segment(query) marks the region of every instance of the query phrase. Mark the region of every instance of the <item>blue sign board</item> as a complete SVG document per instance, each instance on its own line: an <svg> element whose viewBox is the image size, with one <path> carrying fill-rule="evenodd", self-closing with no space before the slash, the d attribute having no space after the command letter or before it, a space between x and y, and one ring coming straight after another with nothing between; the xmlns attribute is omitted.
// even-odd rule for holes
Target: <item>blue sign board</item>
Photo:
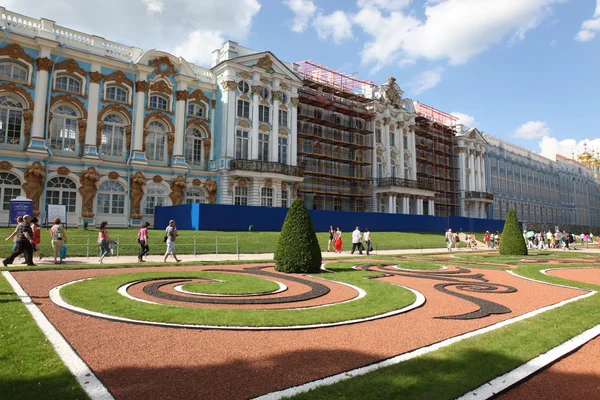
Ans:
<svg viewBox="0 0 600 400"><path fill-rule="evenodd" d="M27 214L33 216L33 204L31 200L10 200L9 223L12 224L17 224L17 218Z"/></svg>

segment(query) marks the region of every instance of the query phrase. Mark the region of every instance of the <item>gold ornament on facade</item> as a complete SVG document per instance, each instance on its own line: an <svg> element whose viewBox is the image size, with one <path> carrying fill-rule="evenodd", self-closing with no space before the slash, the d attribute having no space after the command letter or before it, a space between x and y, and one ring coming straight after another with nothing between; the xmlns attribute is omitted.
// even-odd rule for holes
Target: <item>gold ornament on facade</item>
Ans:
<svg viewBox="0 0 600 400"><path fill-rule="evenodd" d="M243 79L249 79L250 77L249 73L244 71L240 73L240 77Z"/></svg>
<svg viewBox="0 0 600 400"><path fill-rule="evenodd" d="M209 128L206 123L202 120L197 118L193 119L189 119L186 124L186 129L188 129L192 126L194 126L199 127L203 129L207 135L207 136L210 140L212 136Z"/></svg>
<svg viewBox="0 0 600 400"><path fill-rule="evenodd" d="M260 95L260 93L263 87L259 85L253 85L251 88L252 93L255 95Z"/></svg>
<svg viewBox="0 0 600 400"><path fill-rule="evenodd" d="M5 160L0 162L0 170L5 171L9 171L12 169L13 165L13 164L8 161Z"/></svg>
<svg viewBox="0 0 600 400"><path fill-rule="evenodd" d="M40 211L39 206L40 198L44 191L44 184L46 175L44 166L39 162L37 161L28 166L24 176L25 180L23 187L28 199L31 199L35 216L40 216Z"/></svg>
<svg viewBox="0 0 600 400"><path fill-rule="evenodd" d="M141 201L144 195L143 187L145 184L145 177L142 172L137 172L131 177L130 190L130 210L132 219L140 219L142 216L140 206Z"/></svg>
<svg viewBox="0 0 600 400"><path fill-rule="evenodd" d="M112 180L116 180L119 179L120 176L118 172L114 171L110 171L108 175L108 178Z"/></svg>
<svg viewBox="0 0 600 400"><path fill-rule="evenodd" d="M255 65L255 66L263 69L268 71L272 69L272 66L273 62L269 56L267 55L266 55L261 58L258 61Z"/></svg>
<svg viewBox="0 0 600 400"><path fill-rule="evenodd" d="M152 91L170 95L174 92L164 80L160 80L150 85L150 90Z"/></svg>
<svg viewBox="0 0 600 400"><path fill-rule="evenodd" d="M174 133L169 133L165 136L167 136L168 159L169 164L170 164L173 154L173 149L174 145L175 137Z"/></svg>
<svg viewBox="0 0 600 400"><path fill-rule="evenodd" d="M189 92L186 90L177 90L176 93L176 101L186 101L189 96Z"/></svg>
<svg viewBox="0 0 600 400"><path fill-rule="evenodd" d="M196 89L189 95L189 99L191 100L195 100L204 102L208 104L210 103L210 100L204 93L201 89Z"/></svg>
<svg viewBox="0 0 600 400"><path fill-rule="evenodd" d="M250 97L246 94L243 94L239 96L239 99L247 101L251 101Z"/></svg>
<svg viewBox="0 0 600 400"><path fill-rule="evenodd" d="M171 76L176 74L175 66L171 61L168 56L161 56L149 61L147 65L154 67L154 72L158 75Z"/></svg>
<svg viewBox="0 0 600 400"><path fill-rule="evenodd" d="M162 176L158 175L155 175L152 179L153 182L156 183L161 183L163 180Z"/></svg>
<svg viewBox="0 0 600 400"><path fill-rule="evenodd" d="M287 182L283 181L281 183L281 189L282 191L286 191L287 190L287 186L288 186Z"/></svg>
<svg viewBox="0 0 600 400"><path fill-rule="evenodd" d="M153 112L146 115L144 119L144 126L147 126L149 122L153 119L156 119L167 124L169 129L169 133L171 133L175 131L174 125L173 124L170 118L165 114L157 111L158 112Z"/></svg>
<svg viewBox="0 0 600 400"><path fill-rule="evenodd" d="M81 186L78 190L82 197L83 208L82 209L82 217L87 218L94 217L93 207L95 198L97 193L97 187L96 185L99 180L99 176L97 171L94 167L90 167L85 171L83 172L80 178L80 182Z"/></svg>
<svg viewBox="0 0 600 400"><path fill-rule="evenodd" d="M233 187L234 187L237 180L237 177L235 176L231 176L229 179L228 190L228 194L231 195L233 194Z"/></svg>
<svg viewBox="0 0 600 400"><path fill-rule="evenodd" d="M137 81L135 91L138 92L146 92L148 89L150 84L146 81Z"/></svg>
<svg viewBox="0 0 600 400"><path fill-rule="evenodd" d="M7 45L3 48L0 48L0 56L8 56L13 59L20 59L25 61L29 63L33 63L34 58L28 55L20 45L15 43Z"/></svg>
<svg viewBox="0 0 600 400"><path fill-rule="evenodd" d="M62 166L57 169L57 171L58 175L65 176L69 174L71 172L69 168L65 166Z"/></svg>
<svg viewBox="0 0 600 400"><path fill-rule="evenodd" d="M261 123L259 127L259 131L266 132L270 132L270 130L271 130L269 125L265 123Z"/></svg>
<svg viewBox="0 0 600 400"><path fill-rule="evenodd" d="M208 203L211 204L215 204L216 202L217 188L217 183L209 177L203 185L206 190L207 190L208 194Z"/></svg>
<svg viewBox="0 0 600 400"><path fill-rule="evenodd" d="M391 119L388 117L384 117L383 120L383 124L385 125L389 125Z"/></svg>
<svg viewBox="0 0 600 400"><path fill-rule="evenodd" d="M37 70L40 71L45 71L49 72L52 67L53 63L54 62L50 59L45 57L39 57L36 59L37 65Z"/></svg>
<svg viewBox="0 0 600 400"><path fill-rule="evenodd" d="M237 88L237 83L234 81L226 81L221 83L222 89L224 91L235 91Z"/></svg>
<svg viewBox="0 0 600 400"><path fill-rule="evenodd" d="M54 69L57 71L65 70L69 73L72 74L76 73L84 77L86 76L86 71L82 68L79 65L75 60L71 59L67 59L56 64Z"/></svg>
<svg viewBox="0 0 600 400"><path fill-rule="evenodd" d="M75 97L67 94L61 94L56 96L52 97L50 104L50 107L53 108L58 103L62 102L74 104L80 111L82 116L82 119L87 120L87 109L84 105L82 101Z"/></svg>
<svg viewBox="0 0 600 400"><path fill-rule="evenodd" d="M133 87L133 82L121 71L116 71L108 75L105 75L104 78L105 82L114 82L118 84L124 84L130 87Z"/></svg>
<svg viewBox="0 0 600 400"><path fill-rule="evenodd" d="M264 183L264 187L267 188L272 188L273 184L273 180L270 178L265 178Z"/></svg>
<svg viewBox="0 0 600 400"><path fill-rule="evenodd" d="M280 86L281 89L285 91L288 91L289 90L289 86L285 83L281 83Z"/></svg>
<svg viewBox="0 0 600 400"><path fill-rule="evenodd" d="M279 132L278 132L280 135L287 136L288 134L287 128L286 128L282 126L280 127L279 128Z"/></svg>
<svg viewBox="0 0 600 400"><path fill-rule="evenodd" d="M103 76L100 72L98 72L92 71L94 72L90 72L90 82L93 83L99 84Z"/></svg>
<svg viewBox="0 0 600 400"><path fill-rule="evenodd" d="M33 99L31 97L27 91L20 86L10 83L3 83L5 84L0 84L0 92L11 92L19 94L20 96L24 98L27 103L27 109L33 109L34 105Z"/></svg>
<svg viewBox="0 0 600 400"><path fill-rule="evenodd" d="M383 148L379 147L378 147L376 152L378 156L382 156L383 154Z"/></svg>
<svg viewBox="0 0 600 400"><path fill-rule="evenodd" d="M32 111L28 110L24 110L23 113L24 130L25 140L26 147L29 143L31 131L31 127L33 119L33 115Z"/></svg>
<svg viewBox="0 0 600 400"><path fill-rule="evenodd" d="M131 119L131 114L126 107L116 104L110 104L106 105L99 111L98 116L98 122L103 121L103 120L109 113L114 112L119 113L123 115L129 120L128 123L130 123Z"/></svg>
<svg viewBox="0 0 600 400"><path fill-rule="evenodd" d="M102 121L97 121L96 138L96 145L98 149L101 147L102 143L102 133L104 125L104 122Z"/></svg>
<svg viewBox="0 0 600 400"><path fill-rule="evenodd" d="M272 93L273 99L274 100L275 100L279 101L282 95L282 92L280 91L275 91Z"/></svg>
<svg viewBox="0 0 600 400"><path fill-rule="evenodd" d="M197 178L194 178L192 181L192 185L198 187L196 186L201 186L201 180Z"/></svg>
<svg viewBox="0 0 600 400"><path fill-rule="evenodd" d="M376 124L375 124L377 128L381 128L382 124L381 121L377 120L379 121L376 121Z"/></svg>
<svg viewBox="0 0 600 400"><path fill-rule="evenodd" d="M177 176L171 183L170 187L171 191L168 197L172 200L172 205L179 205L183 203L185 196L185 191L187 184L185 177L181 176Z"/></svg>
<svg viewBox="0 0 600 400"><path fill-rule="evenodd" d="M248 181L245 177L241 177L240 179L239 177L237 184L241 187L247 187L248 185Z"/></svg>
<svg viewBox="0 0 600 400"><path fill-rule="evenodd" d="M296 97L292 97L290 100L293 107L297 107L299 103L299 99Z"/></svg>
<svg viewBox="0 0 600 400"><path fill-rule="evenodd" d="M269 79L265 77L261 77L259 81L265 85L270 85L270 81Z"/></svg>
<svg viewBox="0 0 600 400"><path fill-rule="evenodd" d="M246 119L240 119L237 125L238 126L242 128L248 128L248 130L251 126L248 120Z"/></svg>
<svg viewBox="0 0 600 400"><path fill-rule="evenodd" d="M78 139L79 147L79 156L82 157L83 155L85 139L85 136L87 128L87 121L83 119L80 119L76 122L78 123L79 135Z"/></svg>
<svg viewBox="0 0 600 400"><path fill-rule="evenodd" d="M204 158L205 168L208 169L209 159L210 154L211 140L209 139L205 139L204 141L203 139L204 153Z"/></svg>
<svg viewBox="0 0 600 400"><path fill-rule="evenodd" d="M298 182L294 182L293 186L292 195L295 198L299 196L300 192L300 183Z"/></svg>

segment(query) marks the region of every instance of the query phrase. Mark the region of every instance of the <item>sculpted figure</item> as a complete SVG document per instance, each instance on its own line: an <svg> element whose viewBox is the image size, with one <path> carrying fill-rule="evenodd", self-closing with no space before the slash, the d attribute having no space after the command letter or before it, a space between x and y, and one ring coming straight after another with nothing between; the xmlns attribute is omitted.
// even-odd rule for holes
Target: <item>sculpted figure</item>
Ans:
<svg viewBox="0 0 600 400"><path fill-rule="evenodd" d="M88 218L94 217L93 206L97 191L97 187L96 184L99 180L98 172L94 167L90 167L85 171L83 172L80 178L80 182L81 186L79 189L83 201L82 216Z"/></svg>
<svg viewBox="0 0 600 400"><path fill-rule="evenodd" d="M25 173L25 183L23 184L23 188L28 198L32 200L34 213L35 217L40 215L39 204L40 198L44 190L45 170L40 162L37 161L28 167Z"/></svg>
<svg viewBox="0 0 600 400"><path fill-rule="evenodd" d="M132 177L130 186L131 214L131 219L141 219L142 217L140 206L141 201L144 195L143 187L145 184L145 177L142 172L137 171Z"/></svg>
<svg viewBox="0 0 600 400"><path fill-rule="evenodd" d="M210 179L207 179L203 186L208 192L208 200L209 204L215 204L216 202L217 187L217 183L213 180L209 178Z"/></svg>
<svg viewBox="0 0 600 400"><path fill-rule="evenodd" d="M185 178L182 176L177 176L172 182L170 186L171 192L169 195L173 205L179 205L183 203L185 194L184 195L187 184Z"/></svg>

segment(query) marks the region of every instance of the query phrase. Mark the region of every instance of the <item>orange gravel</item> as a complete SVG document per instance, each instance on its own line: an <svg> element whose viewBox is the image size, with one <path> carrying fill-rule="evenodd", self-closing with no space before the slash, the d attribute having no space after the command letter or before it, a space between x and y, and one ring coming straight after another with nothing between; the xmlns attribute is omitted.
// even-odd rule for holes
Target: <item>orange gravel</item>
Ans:
<svg viewBox="0 0 600 400"><path fill-rule="evenodd" d="M600 286L600 267L596 268L579 268L559 269L547 271L547 274L552 276L561 278Z"/></svg>
<svg viewBox="0 0 600 400"><path fill-rule="evenodd" d="M471 320L440 320L433 317L454 315L475 311L477 306L464 300L436 291L433 286L442 281L398 276L387 277L383 280L414 288L428 299L424 306L407 313L364 323L319 329L291 331L241 331L182 329L120 323L76 314L54 305L47 296L51 288L73 280L97 276L159 270L155 268L129 268L121 269L62 271L33 271L12 273L34 301L117 399L143 399L154 398L171 399L192 398L215 399L243 399L290 387L369 364L505 320L582 294L579 290L557 287L520 279L504 271L480 270L490 282L512 286L519 290L515 294L468 293L512 308L512 313ZM160 267L160 270L178 271L206 269L218 270L226 267L174 267ZM227 268L240 269L245 266L236 265ZM323 274L327 278L333 278L335 274Z"/></svg>

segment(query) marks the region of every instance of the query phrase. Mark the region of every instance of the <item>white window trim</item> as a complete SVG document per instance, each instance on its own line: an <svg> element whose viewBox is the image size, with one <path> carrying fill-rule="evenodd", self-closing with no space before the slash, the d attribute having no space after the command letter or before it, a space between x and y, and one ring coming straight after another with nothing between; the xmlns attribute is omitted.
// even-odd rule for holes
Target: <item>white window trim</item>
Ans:
<svg viewBox="0 0 600 400"><path fill-rule="evenodd" d="M61 92L70 93L82 96L86 95L87 80L85 76L83 76L77 72L69 72L66 70L56 70L52 79L52 90ZM79 92L75 92L65 91L61 89L56 89L56 80L59 76L70 75L79 78L81 83L80 87L81 91Z"/></svg>
<svg viewBox="0 0 600 400"><path fill-rule="evenodd" d="M118 83L115 81L108 81L104 83L103 98L102 100L105 102L112 102L120 104L124 104L131 105L132 103L133 92L133 88L128 85L124 83ZM112 100L107 98L107 90L109 86L114 85L115 85L120 86L126 88L128 92L127 101L125 102L118 101L116 100Z"/></svg>
<svg viewBox="0 0 600 400"><path fill-rule="evenodd" d="M33 70L34 69L32 64L22 59L14 59L7 55L3 56L0 56L0 62L12 62L23 65L27 68L27 80L26 85L32 85ZM24 84L25 82L20 81L12 79L3 78L3 80L17 83Z"/></svg>
<svg viewBox="0 0 600 400"><path fill-rule="evenodd" d="M149 91L147 97L147 107L152 110L162 112L168 112L168 113L172 112L172 96L169 95L164 93L153 91ZM159 96L165 98L167 98L167 109L165 109L155 108L150 105L150 100L152 96L154 96L155 95Z"/></svg>
<svg viewBox="0 0 600 400"><path fill-rule="evenodd" d="M208 104L204 101L193 99L195 100L187 100L185 107L186 116L192 118L196 118L200 119L209 120L208 116L209 112L209 108ZM189 106L193 103L195 103L200 105L204 107L205 112L204 113L205 115L201 117L191 114L188 113L189 109ZM236 107L237 109L237 105L236 103Z"/></svg>

